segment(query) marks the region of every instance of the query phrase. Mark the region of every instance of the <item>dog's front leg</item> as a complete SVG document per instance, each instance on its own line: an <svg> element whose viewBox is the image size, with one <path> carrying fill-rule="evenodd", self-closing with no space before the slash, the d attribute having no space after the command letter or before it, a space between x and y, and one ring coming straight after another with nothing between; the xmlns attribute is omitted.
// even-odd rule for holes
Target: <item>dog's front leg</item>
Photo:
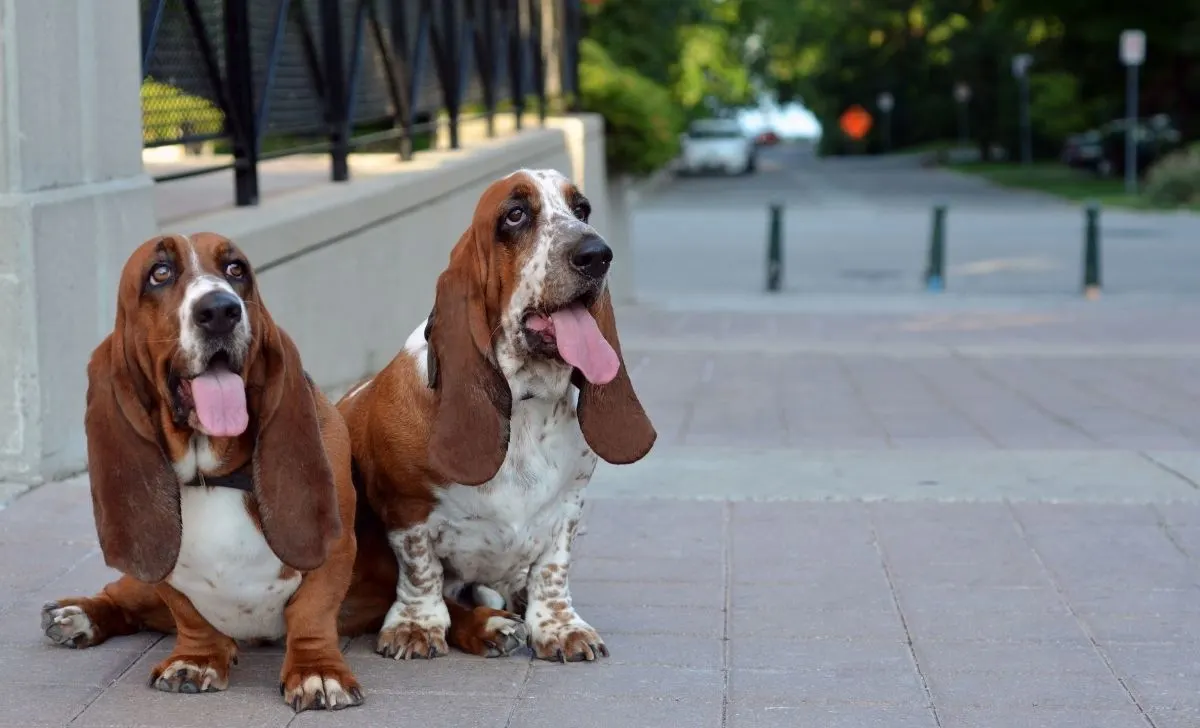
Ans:
<svg viewBox="0 0 1200 728"><path fill-rule="evenodd" d="M337 622L338 611L349 587L355 552L352 548L335 554L319 568L306 574L285 610L287 633L287 648L280 678L280 691L285 702L297 712L313 709L337 710L362 704L364 697L363 690L348 665L340 649Z"/></svg>
<svg viewBox="0 0 1200 728"><path fill-rule="evenodd" d="M450 616L443 598L443 571L441 563L434 550L432 534L425 523L419 523L408 528L390 531L388 537L397 558L399 567L396 600L388 612L378 638L376 651L383 656L397 659L432 658L448 653L446 634L450 624Z"/></svg>
<svg viewBox="0 0 1200 728"><path fill-rule="evenodd" d="M161 582L154 587L173 616L177 632L176 643L171 655L161 662L152 670L150 684L163 692L189 693L213 692L227 689L230 669L237 659L237 648L234 640L218 631L199 613L186 596L165 582Z"/></svg>
<svg viewBox="0 0 1200 728"><path fill-rule="evenodd" d="M531 635L531 645L536 656L542 659L561 661L593 661L610 653L597 632L575 612L570 596L568 578L571 545L578 525L578 515L574 515L557 529L549 547L531 568L528 583L528 600L525 616Z"/></svg>

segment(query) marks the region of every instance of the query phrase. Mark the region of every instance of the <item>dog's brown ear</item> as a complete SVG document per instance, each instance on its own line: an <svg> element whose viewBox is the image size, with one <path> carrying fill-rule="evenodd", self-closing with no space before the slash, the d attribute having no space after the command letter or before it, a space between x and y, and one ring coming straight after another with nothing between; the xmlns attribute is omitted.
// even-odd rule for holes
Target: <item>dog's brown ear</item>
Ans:
<svg viewBox="0 0 1200 728"><path fill-rule="evenodd" d="M175 567L181 543L180 483L159 441L150 413L139 394L139 388L147 384L130 368L119 322L116 330L94 350L87 369L88 379L85 415L89 476L95 521L101 549L107 565L144 582L153 583L165 579Z"/></svg>
<svg viewBox="0 0 1200 728"><path fill-rule="evenodd" d="M257 437L253 459L253 481L258 508L266 542L283 563L302 572L316 569L324 563L331 545L342 533L333 471L324 447L313 386L305 374L297 348L288 335L273 322L263 306L258 305L255 325L260 341L257 355L249 370L248 384L257 421Z"/></svg>
<svg viewBox="0 0 1200 728"><path fill-rule="evenodd" d="M578 416L584 438L595 453L607 462L614 464L626 464L638 461L650 451L656 439L656 433L633 388L621 350L611 297L606 288L591 310L602 334L618 355L620 366L616 377L606 385L593 385L577 375L575 380L580 389Z"/></svg>
<svg viewBox="0 0 1200 728"><path fill-rule="evenodd" d="M484 288L475 281L470 266L452 263L438 278L435 302L428 333L429 381L437 393L437 404L428 451L430 465L444 477L453 482L466 485L480 485L492 479L502 466L507 452L512 399L507 382L492 360L491 329L488 324L483 298Z"/></svg>

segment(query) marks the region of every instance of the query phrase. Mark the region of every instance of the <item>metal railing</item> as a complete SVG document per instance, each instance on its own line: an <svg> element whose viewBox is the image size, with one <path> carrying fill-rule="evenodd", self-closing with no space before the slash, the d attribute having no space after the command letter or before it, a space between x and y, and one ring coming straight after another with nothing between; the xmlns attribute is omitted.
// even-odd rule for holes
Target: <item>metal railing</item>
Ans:
<svg viewBox="0 0 1200 728"><path fill-rule="evenodd" d="M552 99L574 107L578 87L577 46L582 20L580 0L142 0L142 99L144 146L213 144L230 152L233 161L156 175L162 182L231 168L234 172L236 205L257 205L259 162L296 153L329 152L333 181L349 179L349 151L367 145L394 144L401 159L410 160L417 142L428 139L444 114L451 148L459 147L459 125L470 106L486 119L489 136L495 134L494 118L506 105L515 115L519 129L522 115L534 105L543 124Z"/></svg>

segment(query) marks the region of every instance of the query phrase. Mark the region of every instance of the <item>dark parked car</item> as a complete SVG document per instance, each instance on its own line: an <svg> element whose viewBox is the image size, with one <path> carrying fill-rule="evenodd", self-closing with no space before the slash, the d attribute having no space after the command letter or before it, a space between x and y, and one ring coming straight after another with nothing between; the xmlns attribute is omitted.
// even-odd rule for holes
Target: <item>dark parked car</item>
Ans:
<svg viewBox="0 0 1200 728"><path fill-rule="evenodd" d="M1064 144L1061 156L1061 161L1068 166L1077 169L1089 169L1094 171L1097 164L1102 155L1102 145L1103 133L1098 130L1090 130L1083 133L1069 136Z"/></svg>
<svg viewBox="0 0 1200 728"><path fill-rule="evenodd" d="M1079 166L1092 170L1102 176L1123 176L1125 172L1126 152L1126 119L1111 121L1088 135L1099 134L1098 140L1093 136L1083 146L1084 151L1080 153L1087 161ZM1148 118L1138 120L1135 135L1137 150L1136 168L1138 176L1142 175L1161 158L1180 146L1183 137L1167 115L1161 114Z"/></svg>

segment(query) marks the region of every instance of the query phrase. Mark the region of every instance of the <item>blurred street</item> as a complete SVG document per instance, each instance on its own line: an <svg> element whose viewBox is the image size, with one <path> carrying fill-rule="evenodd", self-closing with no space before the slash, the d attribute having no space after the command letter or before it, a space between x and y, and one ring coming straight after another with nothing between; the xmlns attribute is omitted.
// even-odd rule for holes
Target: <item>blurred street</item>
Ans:
<svg viewBox="0 0 1200 728"><path fill-rule="evenodd" d="M997 188L976 176L920 167L919 156L816 158L807 143L762 149L759 174L742 178L702 177L681 179L648 198L636 219L638 294L648 301L681 294L746 294L763 290L769 203L777 201L785 205L785 285L787 294L903 293L921 290L930 235L932 206L947 204L947 289L958 294L1007 294L1073 298L1081 288L1084 223L1083 208L1045 195ZM1151 296L1200 295L1200 216L1186 213L1104 210L1100 219L1104 287L1107 292Z"/></svg>

